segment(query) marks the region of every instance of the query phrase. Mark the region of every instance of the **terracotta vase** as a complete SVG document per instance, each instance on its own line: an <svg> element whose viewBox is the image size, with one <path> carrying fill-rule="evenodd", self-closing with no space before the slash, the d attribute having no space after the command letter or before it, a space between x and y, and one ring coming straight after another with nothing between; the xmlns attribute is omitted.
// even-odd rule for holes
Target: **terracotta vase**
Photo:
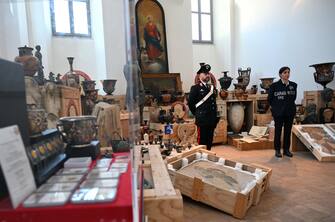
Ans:
<svg viewBox="0 0 335 222"><path fill-rule="evenodd" d="M238 99L242 99L243 93L244 95L244 90L241 88L236 88L234 91L235 98Z"/></svg>
<svg viewBox="0 0 335 222"><path fill-rule="evenodd" d="M325 107L327 108L321 108L320 111L320 122L323 123L333 123L334 121L334 108L330 107Z"/></svg>
<svg viewBox="0 0 335 222"><path fill-rule="evenodd" d="M66 142L67 143L71 145L82 145L89 144L91 141L96 139L97 135L97 130L96 117L94 116L74 116L72 117L66 117L60 118L58 124L57 123L57 128L61 133L63 137Z"/></svg>
<svg viewBox="0 0 335 222"><path fill-rule="evenodd" d="M326 85L333 80L334 76L334 71L332 71L333 67L335 64L335 62L332 62L328 63L323 63L310 65L310 67L314 67L316 71L314 74L314 78L315 82L321 84L325 89L326 87Z"/></svg>
<svg viewBox="0 0 335 222"><path fill-rule="evenodd" d="M161 91L161 101L165 104L167 104L171 102L172 95L166 91Z"/></svg>
<svg viewBox="0 0 335 222"><path fill-rule="evenodd" d="M28 76L32 76L31 77L35 75L39 68L39 59L32 55L33 48L25 46L23 47L19 47L19 57L18 55L15 59L15 62L21 63L23 67L24 73L24 75Z"/></svg>
<svg viewBox="0 0 335 222"><path fill-rule="evenodd" d="M249 91L249 94L256 94L258 89L257 85L252 85L252 86Z"/></svg>
<svg viewBox="0 0 335 222"><path fill-rule="evenodd" d="M227 76L228 71L223 71L223 75L224 73L223 77L222 77L218 79L220 83L221 87L221 89L228 90L228 89L230 86L233 78L228 76L228 74Z"/></svg>
<svg viewBox="0 0 335 222"><path fill-rule="evenodd" d="M221 98L221 99L225 100L228 96L229 94L227 90L223 89L221 89L219 93L219 95Z"/></svg>
<svg viewBox="0 0 335 222"><path fill-rule="evenodd" d="M268 93L268 91L273 82L274 78L275 79L274 77L269 77L271 78L260 78L261 82L260 87L265 90L265 93Z"/></svg>
<svg viewBox="0 0 335 222"><path fill-rule="evenodd" d="M239 133L241 130L243 126L245 113L243 104L236 102L238 103L231 103L231 104L228 111L228 123L230 127L234 133Z"/></svg>
<svg viewBox="0 0 335 222"><path fill-rule="evenodd" d="M115 87L117 80L113 79L107 79L102 81L103 87L104 92L108 95L113 95L111 94L115 91Z"/></svg>

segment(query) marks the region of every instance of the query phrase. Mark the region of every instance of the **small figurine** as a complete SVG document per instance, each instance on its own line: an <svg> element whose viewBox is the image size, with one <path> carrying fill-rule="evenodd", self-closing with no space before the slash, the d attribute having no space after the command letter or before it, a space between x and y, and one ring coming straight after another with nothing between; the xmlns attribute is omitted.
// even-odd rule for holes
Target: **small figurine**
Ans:
<svg viewBox="0 0 335 222"><path fill-rule="evenodd" d="M63 84L62 80L61 79L61 75L62 74L58 73L56 79L56 83L59 84Z"/></svg>
<svg viewBox="0 0 335 222"><path fill-rule="evenodd" d="M40 45L36 45L35 50L36 48L35 57L37 57L39 61L38 73L37 78L37 83L38 81L39 85L43 85L45 83L44 74L44 70L43 72L44 67L42 63L42 55L40 51L41 50L41 46Z"/></svg>
<svg viewBox="0 0 335 222"><path fill-rule="evenodd" d="M50 72L49 75L49 80L53 82L55 82L55 74L52 72Z"/></svg>

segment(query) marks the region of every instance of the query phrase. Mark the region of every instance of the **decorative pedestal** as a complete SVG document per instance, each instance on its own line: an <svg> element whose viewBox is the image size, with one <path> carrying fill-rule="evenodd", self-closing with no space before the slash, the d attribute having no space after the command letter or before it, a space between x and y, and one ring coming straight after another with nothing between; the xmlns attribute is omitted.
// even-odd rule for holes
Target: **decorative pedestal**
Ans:
<svg viewBox="0 0 335 222"><path fill-rule="evenodd" d="M66 149L66 153L69 158L74 157L91 157L93 161L94 160L99 156L100 152L100 142L97 140L95 140L90 143L91 144L83 145L78 145L68 146Z"/></svg>

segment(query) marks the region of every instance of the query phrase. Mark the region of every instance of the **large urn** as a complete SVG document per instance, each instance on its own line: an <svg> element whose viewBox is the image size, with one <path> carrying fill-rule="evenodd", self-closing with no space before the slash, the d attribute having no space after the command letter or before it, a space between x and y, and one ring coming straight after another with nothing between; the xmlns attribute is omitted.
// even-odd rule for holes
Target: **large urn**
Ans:
<svg viewBox="0 0 335 222"><path fill-rule="evenodd" d="M24 75L29 76L34 76L38 70L39 68L39 62L38 58L34 57L32 52L33 50L33 48L25 46L23 47L19 47L19 57L18 55L15 59L15 62L21 63L23 67L24 73Z"/></svg>
<svg viewBox="0 0 335 222"><path fill-rule="evenodd" d="M335 62L331 62L327 63L323 63L310 65L310 67L314 67L316 71L315 73L314 71L314 81L320 84L325 88L326 88L326 85L333 80L334 76L334 71L332 71Z"/></svg>
<svg viewBox="0 0 335 222"><path fill-rule="evenodd" d="M97 136L97 130L96 117L94 116L74 116L72 117L64 117L60 118L58 123L57 126L58 129L61 133L65 141L70 145L81 145L90 144L92 140L95 140Z"/></svg>
<svg viewBox="0 0 335 222"><path fill-rule="evenodd" d="M249 67L245 70L244 70L241 68L238 69L238 75L237 79L239 84L243 86L244 91L248 85L250 81L251 68Z"/></svg>
<svg viewBox="0 0 335 222"><path fill-rule="evenodd" d="M264 92L261 93L268 93L268 91L273 82L274 78L275 79L274 77L269 77L271 78L260 78L261 82L260 87L266 91Z"/></svg>
<svg viewBox="0 0 335 222"><path fill-rule="evenodd" d="M228 90L228 89L230 86L233 78L227 75L228 71L223 71L223 75L224 73L223 77L222 77L218 79L220 83L221 87L221 89Z"/></svg>
<svg viewBox="0 0 335 222"><path fill-rule="evenodd" d="M228 123L230 127L234 133L239 133L241 130L243 126L245 114L244 108L245 108L243 104L238 102L236 103L231 103L228 110Z"/></svg>
<svg viewBox="0 0 335 222"><path fill-rule="evenodd" d="M230 86L233 78L227 75L228 71L223 71L223 77L219 78L220 86L221 84L221 89L219 93L220 97L224 100L228 97L228 89Z"/></svg>
<svg viewBox="0 0 335 222"><path fill-rule="evenodd" d="M115 91L115 87L117 80L115 79L105 79L107 80L102 80L103 88L104 92L108 95L113 95L111 94Z"/></svg>

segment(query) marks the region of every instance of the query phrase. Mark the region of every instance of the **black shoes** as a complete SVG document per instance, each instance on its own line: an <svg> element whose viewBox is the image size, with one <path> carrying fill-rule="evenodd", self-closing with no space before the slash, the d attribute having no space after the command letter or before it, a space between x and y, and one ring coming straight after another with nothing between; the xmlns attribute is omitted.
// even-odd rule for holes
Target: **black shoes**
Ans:
<svg viewBox="0 0 335 222"><path fill-rule="evenodd" d="M280 151L276 150L275 152L275 156L278 158L282 158L282 155Z"/></svg>
<svg viewBox="0 0 335 222"><path fill-rule="evenodd" d="M291 158L292 156L293 158L293 154L289 151L286 151L285 150L284 155Z"/></svg>

